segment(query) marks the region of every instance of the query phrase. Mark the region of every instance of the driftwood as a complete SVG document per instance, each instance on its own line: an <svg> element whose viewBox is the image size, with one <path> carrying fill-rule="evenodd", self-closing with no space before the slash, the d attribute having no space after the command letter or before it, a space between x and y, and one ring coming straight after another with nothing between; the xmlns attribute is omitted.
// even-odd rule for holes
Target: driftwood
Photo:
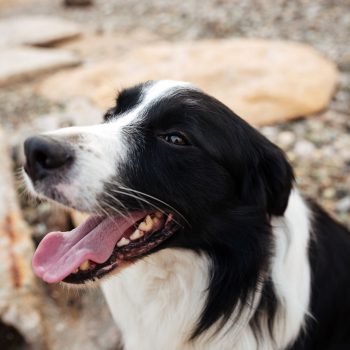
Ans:
<svg viewBox="0 0 350 350"><path fill-rule="evenodd" d="M0 276L1 280L0 289L0 348L3 349L14 347L19 348L28 346L39 350L46 348L45 341L44 331L41 314L39 310L39 299L40 291L37 286L36 281L31 269L31 259L33 252L33 246L29 230L22 218L21 214L17 201L8 149L5 143L6 138L3 131L0 130L0 251Z"/></svg>

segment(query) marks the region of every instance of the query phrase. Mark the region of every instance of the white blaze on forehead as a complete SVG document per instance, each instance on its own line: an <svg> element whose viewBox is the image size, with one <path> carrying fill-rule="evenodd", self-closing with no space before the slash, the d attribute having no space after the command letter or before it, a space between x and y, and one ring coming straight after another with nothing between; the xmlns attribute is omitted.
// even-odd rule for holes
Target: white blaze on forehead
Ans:
<svg viewBox="0 0 350 350"><path fill-rule="evenodd" d="M151 86L150 84L149 88L146 91L144 98L141 103L147 105L150 103L164 96L171 91L177 88L193 88L193 87L190 83L178 81L170 80L162 80L154 82Z"/></svg>
<svg viewBox="0 0 350 350"><path fill-rule="evenodd" d="M141 95L141 100L130 110L124 113L121 117L116 120L111 119L111 121L107 124L112 124L116 123L120 126L124 126L132 124L142 120L144 116L144 112L155 102L159 100L176 90L182 88L195 89L190 83L178 81L170 80L162 80L158 81L150 82L150 85L144 85Z"/></svg>
<svg viewBox="0 0 350 350"><path fill-rule="evenodd" d="M161 99L177 89L184 88L195 89L190 83L168 80L161 80L144 85L142 88L140 101L135 106L116 118L107 123L89 126L64 128L45 134L60 139L65 140L74 147L76 156L72 169L67 179L57 186L57 190L61 193L74 205L78 201L84 200L87 210L95 204L97 196L103 192L105 184L112 178L118 180L118 171L119 165L127 161L129 152L136 146L132 143L128 137L131 127L136 126L145 116L145 111L155 102Z"/></svg>

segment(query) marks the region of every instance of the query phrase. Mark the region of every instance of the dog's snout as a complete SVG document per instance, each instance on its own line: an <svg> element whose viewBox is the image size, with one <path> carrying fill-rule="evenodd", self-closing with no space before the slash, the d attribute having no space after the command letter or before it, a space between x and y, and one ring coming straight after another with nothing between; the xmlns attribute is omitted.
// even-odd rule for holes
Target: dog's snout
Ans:
<svg viewBox="0 0 350 350"><path fill-rule="evenodd" d="M24 150L26 158L25 170L32 180L39 180L66 166L69 166L72 162L74 153L70 145L63 141L58 140L52 137L46 136L35 136L27 139L24 144Z"/></svg>

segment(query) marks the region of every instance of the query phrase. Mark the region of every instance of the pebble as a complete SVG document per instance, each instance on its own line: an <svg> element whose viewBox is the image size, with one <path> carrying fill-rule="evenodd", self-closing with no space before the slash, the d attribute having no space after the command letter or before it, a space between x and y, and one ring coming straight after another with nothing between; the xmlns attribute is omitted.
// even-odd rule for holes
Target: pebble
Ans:
<svg viewBox="0 0 350 350"><path fill-rule="evenodd" d="M350 196L346 196L348 197L345 197L336 202L335 207L338 212L350 212Z"/></svg>
<svg viewBox="0 0 350 350"><path fill-rule="evenodd" d="M294 147L294 151L296 154L297 155L301 157L306 158L312 157L312 155L314 152L316 148L314 145L314 144L307 140L301 140L297 142Z"/></svg>
<svg viewBox="0 0 350 350"><path fill-rule="evenodd" d="M260 128L260 130L266 137L271 138L275 138L277 134L278 130L273 126L264 126Z"/></svg>
<svg viewBox="0 0 350 350"><path fill-rule="evenodd" d="M333 188L327 188L322 192L322 196L327 199L330 199L335 197L336 193L335 189Z"/></svg>
<svg viewBox="0 0 350 350"><path fill-rule="evenodd" d="M288 148L294 144L296 138L295 134L291 131L283 131L278 135L277 139L277 143L281 145L280 146L284 148Z"/></svg>
<svg viewBox="0 0 350 350"><path fill-rule="evenodd" d="M64 5L67 6L73 6L71 7L78 6L89 6L93 5L93 0L64 0Z"/></svg>

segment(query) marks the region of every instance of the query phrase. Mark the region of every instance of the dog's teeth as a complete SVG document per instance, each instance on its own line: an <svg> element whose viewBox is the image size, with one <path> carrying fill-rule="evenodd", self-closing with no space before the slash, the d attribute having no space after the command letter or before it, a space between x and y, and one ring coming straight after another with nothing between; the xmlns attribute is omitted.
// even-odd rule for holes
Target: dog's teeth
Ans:
<svg viewBox="0 0 350 350"><path fill-rule="evenodd" d="M85 271L89 269L90 268L90 264L89 260L87 260L83 262L79 267L80 270Z"/></svg>
<svg viewBox="0 0 350 350"><path fill-rule="evenodd" d="M147 215L145 221L146 219L146 223L148 226L152 226L150 227L151 229L153 225L153 221L150 215Z"/></svg>
<svg viewBox="0 0 350 350"><path fill-rule="evenodd" d="M144 234L144 232L139 229L136 229L132 234L130 237L131 240L135 240L141 238Z"/></svg>
<svg viewBox="0 0 350 350"><path fill-rule="evenodd" d="M139 230L146 231L147 229L147 225L145 221L143 221L139 224L138 228Z"/></svg>
<svg viewBox="0 0 350 350"><path fill-rule="evenodd" d="M152 229L153 225L153 221L150 215L147 215L144 221L140 224L139 228L144 231L150 231ZM141 226L143 227L140 227Z"/></svg>
<svg viewBox="0 0 350 350"><path fill-rule="evenodd" d="M125 238L124 236L117 244L118 247L120 247L128 245L130 242L130 240Z"/></svg>

